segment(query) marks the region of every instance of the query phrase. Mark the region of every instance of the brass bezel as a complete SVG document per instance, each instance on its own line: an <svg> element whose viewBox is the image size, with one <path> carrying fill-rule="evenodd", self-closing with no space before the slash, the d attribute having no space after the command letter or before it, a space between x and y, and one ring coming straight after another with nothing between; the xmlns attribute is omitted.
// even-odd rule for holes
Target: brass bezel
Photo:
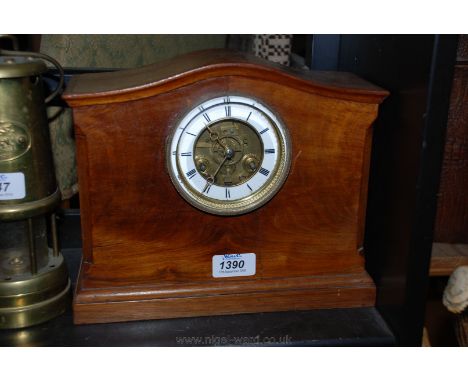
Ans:
<svg viewBox="0 0 468 382"><path fill-rule="evenodd" d="M232 216L244 214L255 210L264 205L273 198L283 185L288 177L291 164L291 142L288 130L286 126L276 113L262 102L255 99L255 101L270 112L278 120L279 125L267 114L262 110L252 105L248 106L261 112L275 129L275 134L277 135L280 149L279 155L279 159L274 169L274 175L258 190L254 194L236 201L216 201L213 199L200 196L199 191L193 189L190 184L181 178L187 188L185 189L181 186L178 179L178 175L172 171L171 162L171 143L177 128L186 115L199 106L192 108L179 119L172 130L168 138L166 146L166 164L171 181L180 195L189 203L193 206L205 212L216 215L225 216ZM236 120L236 118L222 118L211 123L217 123L223 120ZM230 94L229 97L236 96L245 97L250 99L254 99L245 95ZM177 168L179 165L178 158L176 158ZM224 96L210 98L213 99L220 98ZM176 169L180 172L180 168ZM203 103L210 101L206 100Z"/></svg>

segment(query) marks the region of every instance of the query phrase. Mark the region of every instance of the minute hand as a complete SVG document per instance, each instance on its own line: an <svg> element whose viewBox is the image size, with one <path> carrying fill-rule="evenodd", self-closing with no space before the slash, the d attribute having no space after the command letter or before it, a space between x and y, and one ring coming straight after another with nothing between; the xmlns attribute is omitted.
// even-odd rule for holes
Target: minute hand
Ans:
<svg viewBox="0 0 468 382"><path fill-rule="evenodd" d="M218 167L214 174L209 176L207 179L207 185L208 187L208 183L213 184L217 175L221 168L224 164L228 158L228 156L225 156L223 160L219 166ZM205 188L206 190L206 185Z"/></svg>

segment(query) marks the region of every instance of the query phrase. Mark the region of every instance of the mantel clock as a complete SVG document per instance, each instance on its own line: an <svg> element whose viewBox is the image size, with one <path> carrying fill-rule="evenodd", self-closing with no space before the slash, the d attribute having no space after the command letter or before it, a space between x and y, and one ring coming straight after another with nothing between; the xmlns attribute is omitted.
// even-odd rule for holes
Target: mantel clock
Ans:
<svg viewBox="0 0 468 382"><path fill-rule="evenodd" d="M375 299L375 285L365 270L362 248L372 126L386 91L349 73L296 71L275 65L243 53L215 50L193 53L150 66L114 72L74 76L64 96L73 110L77 144L83 240L83 259L74 301L75 323L88 323L303 309L372 306Z"/></svg>

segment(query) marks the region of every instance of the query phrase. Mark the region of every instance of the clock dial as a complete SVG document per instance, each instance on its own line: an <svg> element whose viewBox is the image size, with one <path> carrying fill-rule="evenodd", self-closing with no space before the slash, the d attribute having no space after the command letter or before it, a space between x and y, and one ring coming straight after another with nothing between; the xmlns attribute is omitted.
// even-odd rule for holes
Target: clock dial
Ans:
<svg viewBox="0 0 468 382"><path fill-rule="evenodd" d="M174 184L181 195L191 204L204 211L221 215L233 215L245 213L261 206L273 197L283 184L288 174L290 162L290 148L289 135L286 129L273 112L257 101L246 97L234 96L227 96L209 100L191 110L180 122L174 130L168 144L168 170Z"/></svg>

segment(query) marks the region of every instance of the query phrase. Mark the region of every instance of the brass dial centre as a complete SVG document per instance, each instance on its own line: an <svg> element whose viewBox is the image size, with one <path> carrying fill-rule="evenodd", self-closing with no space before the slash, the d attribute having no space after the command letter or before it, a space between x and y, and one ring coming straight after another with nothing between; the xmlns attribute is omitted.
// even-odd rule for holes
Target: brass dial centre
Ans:
<svg viewBox="0 0 468 382"><path fill-rule="evenodd" d="M194 147L194 159L198 172L206 179L213 180L213 184L220 186L229 187L236 186L249 180L258 170L263 159L263 154L264 150L262 141L258 133L250 126L242 121L227 119L209 125L199 136ZM212 178L215 173L214 181Z"/></svg>

